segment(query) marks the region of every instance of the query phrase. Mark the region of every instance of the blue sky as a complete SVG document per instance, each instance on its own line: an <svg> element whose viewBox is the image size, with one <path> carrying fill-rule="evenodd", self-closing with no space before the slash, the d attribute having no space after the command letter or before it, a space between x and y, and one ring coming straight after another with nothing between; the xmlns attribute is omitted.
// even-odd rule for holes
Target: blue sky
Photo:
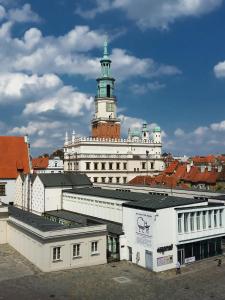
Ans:
<svg viewBox="0 0 225 300"><path fill-rule="evenodd" d="M164 150L179 155L218 153L225 153L225 40L224 36L225 22L225 0L104 0L48 0L42 1L0 0L0 135L20 135L29 134L33 155L51 151L62 146L66 130L70 134L74 128L78 135L90 136L90 123L93 113L93 100L96 90L95 78L99 75L100 69L99 59L102 54L102 47L105 35L109 38L113 74L116 79L116 94L118 98L118 108L122 123L122 135L126 136L128 128L141 126L143 121L148 121L150 129L156 124L160 125L163 131Z"/></svg>

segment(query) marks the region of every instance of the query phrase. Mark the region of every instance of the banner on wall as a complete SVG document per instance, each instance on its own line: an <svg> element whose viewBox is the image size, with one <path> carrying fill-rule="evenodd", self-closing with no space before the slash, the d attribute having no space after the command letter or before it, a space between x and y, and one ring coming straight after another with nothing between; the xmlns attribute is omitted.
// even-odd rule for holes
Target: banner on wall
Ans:
<svg viewBox="0 0 225 300"><path fill-rule="evenodd" d="M152 216L146 213L136 213L136 239L138 244L141 244L145 246L151 247L152 237L152 225L153 223L152 218L153 220Z"/></svg>

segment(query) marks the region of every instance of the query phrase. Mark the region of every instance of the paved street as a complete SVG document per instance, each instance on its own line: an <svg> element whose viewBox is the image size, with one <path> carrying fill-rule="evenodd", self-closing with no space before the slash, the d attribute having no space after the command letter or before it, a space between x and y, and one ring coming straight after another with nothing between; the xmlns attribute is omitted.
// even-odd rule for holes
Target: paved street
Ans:
<svg viewBox="0 0 225 300"><path fill-rule="evenodd" d="M154 274L132 264L127 262L121 262L98 266L50 273L42 273L10 247L7 245L0 245L0 299L30 299L34 300L53 299L100 299L117 299L169 299L174 300L179 299L189 299L193 300L198 299L225 299L225 259L221 267L217 267L215 259L211 259L182 268L182 275L175 275L174 270L158 274Z"/></svg>

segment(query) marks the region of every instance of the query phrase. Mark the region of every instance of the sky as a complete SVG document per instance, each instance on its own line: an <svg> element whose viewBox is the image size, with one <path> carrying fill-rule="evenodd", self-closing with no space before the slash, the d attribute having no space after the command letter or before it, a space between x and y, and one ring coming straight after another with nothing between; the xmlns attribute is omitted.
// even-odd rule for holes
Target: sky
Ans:
<svg viewBox="0 0 225 300"><path fill-rule="evenodd" d="M118 101L118 114L121 119L122 136L126 138L128 128L140 127L145 120L151 129L157 124L162 128L163 138L163 152L171 152L175 155L200 155L225 153L225 0L58 0L0 0L0 135L29 135L32 156L52 151L63 146L66 130L70 136L74 129L78 136L91 136L90 124L94 111L93 103L96 92L96 79L100 73L100 59L102 55L104 39L107 35L112 63L112 73L116 80L116 94Z"/></svg>

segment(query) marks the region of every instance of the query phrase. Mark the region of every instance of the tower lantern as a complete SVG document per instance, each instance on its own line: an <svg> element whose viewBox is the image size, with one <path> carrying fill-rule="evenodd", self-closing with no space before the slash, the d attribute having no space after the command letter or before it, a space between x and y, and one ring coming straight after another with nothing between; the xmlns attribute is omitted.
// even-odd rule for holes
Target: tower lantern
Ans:
<svg viewBox="0 0 225 300"><path fill-rule="evenodd" d="M101 76L97 80L97 94L95 98L95 115L92 121L92 137L97 138L116 139L120 139L120 121L117 117L117 102L116 98L114 94L114 87L115 79L111 75L110 69L111 65L111 61L109 57L108 50L108 43L105 39L104 45L103 56L100 61L101 65Z"/></svg>

